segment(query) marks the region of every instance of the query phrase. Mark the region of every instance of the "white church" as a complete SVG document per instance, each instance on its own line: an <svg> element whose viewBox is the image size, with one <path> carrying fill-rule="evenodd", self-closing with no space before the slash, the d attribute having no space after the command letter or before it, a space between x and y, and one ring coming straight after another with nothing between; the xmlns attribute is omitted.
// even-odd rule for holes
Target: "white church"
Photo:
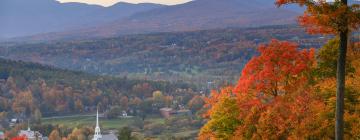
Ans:
<svg viewBox="0 0 360 140"><path fill-rule="evenodd" d="M118 140L117 136L116 135L112 133L104 135L101 134L101 131L99 125L99 115L97 110L96 121L96 123L95 132L92 140Z"/></svg>

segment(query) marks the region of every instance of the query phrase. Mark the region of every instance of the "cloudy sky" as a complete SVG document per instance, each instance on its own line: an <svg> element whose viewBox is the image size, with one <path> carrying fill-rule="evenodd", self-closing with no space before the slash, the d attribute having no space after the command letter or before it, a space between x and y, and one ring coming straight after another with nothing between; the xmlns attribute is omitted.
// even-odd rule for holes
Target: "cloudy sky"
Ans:
<svg viewBox="0 0 360 140"><path fill-rule="evenodd" d="M91 4L96 4L106 6L110 6L116 3L121 1L121 2L138 3L142 3L146 2L157 3L171 5L183 3L190 1L192 0L59 0L57 1L64 2L79 2Z"/></svg>

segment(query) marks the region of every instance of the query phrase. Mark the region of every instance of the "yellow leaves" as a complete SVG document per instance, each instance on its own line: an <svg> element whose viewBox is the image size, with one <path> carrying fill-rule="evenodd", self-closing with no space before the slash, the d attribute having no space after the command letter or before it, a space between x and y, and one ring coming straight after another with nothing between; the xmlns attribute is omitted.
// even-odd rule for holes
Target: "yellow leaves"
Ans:
<svg viewBox="0 0 360 140"><path fill-rule="evenodd" d="M235 131L237 127L241 122L239 118L238 119L239 114L239 110L238 105L235 98L232 96L231 87L228 87L221 89L220 93L219 93L215 91L212 92L212 98L206 100L206 103L209 108L206 117L210 120L204 125L199 134L199 139L205 139L203 140L212 139L222 139L227 140L232 138Z"/></svg>

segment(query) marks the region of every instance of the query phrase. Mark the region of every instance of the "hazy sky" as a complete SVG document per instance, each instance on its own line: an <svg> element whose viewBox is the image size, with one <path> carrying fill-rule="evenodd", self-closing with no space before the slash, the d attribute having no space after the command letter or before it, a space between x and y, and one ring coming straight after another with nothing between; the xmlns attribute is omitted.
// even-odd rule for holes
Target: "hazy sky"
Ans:
<svg viewBox="0 0 360 140"><path fill-rule="evenodd" d="M190 1L192 0L59 0L57 1L64 2L79 2L91 4L96 4L106 6L110 6L116 3L121 1L121 2L138 3L142 3L146 2L153 3L157 3L171 5L183 3Z"/></svg>

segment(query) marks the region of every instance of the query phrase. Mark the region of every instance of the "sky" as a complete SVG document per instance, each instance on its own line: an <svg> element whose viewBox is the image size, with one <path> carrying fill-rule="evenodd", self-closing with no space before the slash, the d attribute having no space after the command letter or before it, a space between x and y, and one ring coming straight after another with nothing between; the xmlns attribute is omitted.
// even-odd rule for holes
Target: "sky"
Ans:
<svg viewBox="0 0 360 140"><path fill-rule="evenodd" d="M138 3L157 3L161 4L172 5L184 3L192 0L59 0L57 1L64 2L78 2L91 4L95 4L105 6L110 6L118 2Z"/></svg>

